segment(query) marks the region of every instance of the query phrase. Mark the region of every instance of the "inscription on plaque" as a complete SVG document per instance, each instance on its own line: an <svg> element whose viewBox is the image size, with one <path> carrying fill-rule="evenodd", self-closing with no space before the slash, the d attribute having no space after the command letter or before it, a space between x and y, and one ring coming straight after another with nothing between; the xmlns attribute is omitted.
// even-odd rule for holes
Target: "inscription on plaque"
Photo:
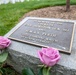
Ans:
<svg viewBox="0 0 76 75"><path fill-rule="evenodd" d="M26 43L39 46L44 47L52 47L56 48L61 51L63 52L70 53L71 53L72 44L73 40L74 30L75 27L74 22L70 22L58 21L49 20L45 19L47 20L39 19L28 19L27 22L26 20L24 24L23 24L12 33L9 37L10 39Z"/></svg>

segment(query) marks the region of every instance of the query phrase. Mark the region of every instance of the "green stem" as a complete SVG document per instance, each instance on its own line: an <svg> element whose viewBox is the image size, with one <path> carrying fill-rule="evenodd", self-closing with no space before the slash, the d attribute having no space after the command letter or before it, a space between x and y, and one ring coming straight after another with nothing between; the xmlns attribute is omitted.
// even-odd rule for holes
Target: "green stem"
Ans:
<svg viewBox="0 0 76 75"><path fill-rule="evenodd" d="M43 75L50 75L49 70L50 72L51 67L44 67L43 70Z"/></svg>

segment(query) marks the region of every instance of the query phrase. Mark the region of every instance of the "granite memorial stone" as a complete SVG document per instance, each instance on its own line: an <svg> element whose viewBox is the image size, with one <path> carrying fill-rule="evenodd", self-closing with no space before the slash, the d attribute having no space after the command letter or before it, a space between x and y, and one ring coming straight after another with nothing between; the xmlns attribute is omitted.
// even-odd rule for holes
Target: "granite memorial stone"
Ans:
<svg viewBox="0 0 76 75"><path fill-rule="evenodd" d="M15 70L21 73L22 69L26 67L30 67L34 69L37 74L37 69L39 68L38 65L41 64L42 64L39 59L37 53L38 50L41 50L42 45L43 47L50 46L57 48L64 51L68 51L66 52L68 53L70 50L71 47L71 55L67 54L60 52L61 58L61 60L53 67L52 67L51 71L51 75L76 75L76 46L76 21L74 20L55 19L47 18L40 18L32 17L28 17L24 19L18 24L10 31L4 36L6 37L10 37L10 38L12 42L12 43L7 50L9 52L9 56L7 62L9 64L13 66ZM49 41L47 40L50 40L50 42L49 44ZM50 39L52 39L51 41ZM43 41L40 41L41 40ZM38 47L39 46L41 47Z"/></svg>

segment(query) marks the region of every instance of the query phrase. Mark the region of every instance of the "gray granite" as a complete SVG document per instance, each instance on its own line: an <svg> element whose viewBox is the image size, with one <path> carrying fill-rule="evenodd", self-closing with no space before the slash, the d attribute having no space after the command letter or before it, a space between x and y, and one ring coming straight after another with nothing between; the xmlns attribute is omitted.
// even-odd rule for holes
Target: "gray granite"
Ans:
<svg viewBox="0 0 76 75"><path fill-rule="evenodd" d="M12 65L17 71L21 73L21 70L25 67L30 67L34 69L36 73L36 70L37 72L36 67L38 70L38 64L42 64L41 63L39 60L39 59L37 55L37 51L41 49L42 48L31 45L15 41L12 41L12 44L10 46L7 50L9 53L9 57L7 63ZM74 41L73 42L72 51L70 55L62 53L60 53L61 57L61 59L58 63L58 64L53 67L51 71L52 74L50 75L76 75L76 31L75 29ZM13 32L20 26L29 18L34 18L35 20L35 17L28 17L23 20L18 24L10 31L4 36L7 37ZM71 20L56 19L51 19L54 20L60 21L58 20L69 22L76 22Z"/></svg>

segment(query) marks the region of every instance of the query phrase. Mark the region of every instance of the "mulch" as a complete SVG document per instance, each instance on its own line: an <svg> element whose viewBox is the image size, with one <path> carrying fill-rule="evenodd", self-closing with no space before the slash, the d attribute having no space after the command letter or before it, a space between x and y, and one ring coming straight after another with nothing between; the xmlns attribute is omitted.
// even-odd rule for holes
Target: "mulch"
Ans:
<svg viewBox="0 0 76 75"><path fill-rule="evenodd" d="M65 11L65 6L60 6L48 7L35 10L29 12L24 15L20 20L21 20L26 17L36 17L49 18L56 18L65 19L76 20L76 5L71 5L70 7L70 11L68 12Z"/></svg>

